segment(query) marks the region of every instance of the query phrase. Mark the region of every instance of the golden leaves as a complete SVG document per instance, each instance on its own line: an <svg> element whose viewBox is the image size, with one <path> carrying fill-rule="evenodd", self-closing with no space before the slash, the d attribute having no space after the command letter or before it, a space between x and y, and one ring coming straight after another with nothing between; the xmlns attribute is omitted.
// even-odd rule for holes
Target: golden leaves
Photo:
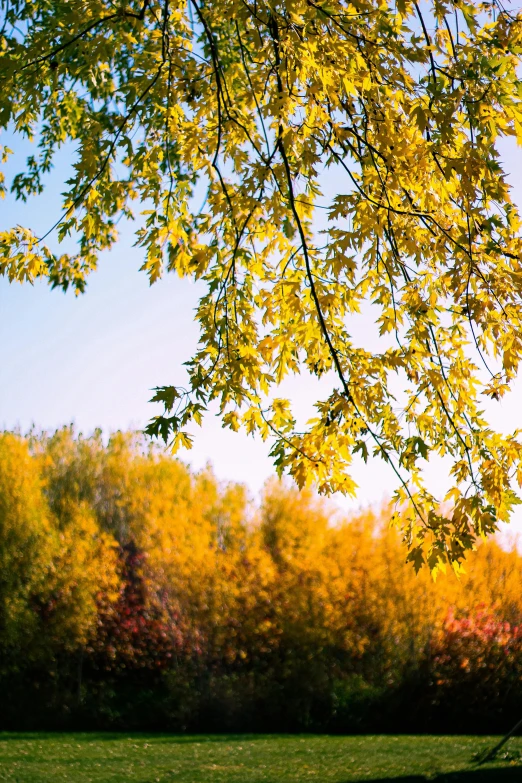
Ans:
<svg viewBox="0 0 522 783"><path fill-rule="evenodd" d="M116 242L116 222L132 217L136 199L145 207L136 235L152 283L166 270L203 280L207 288L196 313L202 335L197 353L188 363L190 386L178 413L155 418L148 430L177 446L190 444L189 422L199 423L209 403L218 399L225 426L272 438L276 468L290 472L301 486L315 482L322 492L356 491L349 472L353 454L380 456L397 475L397 503L410 505L415 532L405 523L405 536L416 564L426 557L433 569L446 559L456 564L485 528L484 519L506 518L513 503L511 481L519 466L519 442L491 432L481 410L481 393L495 400L507 392L522 360L521 256L520 221L495 147L500 136L519 133L522 120L519 21L468 0L449 10L437 3L419 9L408 1L395 6L369 0L353 6L334 0L326 4L289 0L279 5L231 0L177 7L155 0L138 14L115 14L103 3L83 5L75 0L63 8L46 5L25 23L23 40L3 36L0 64L5 80L0 115L4 127L14 117L18 134L40 134L40 152L14 181L14 195L23 198L41 191L41 179L63 141L74 140L77 152L57 228L59 241L70 235L80 238L77 254L61 256L20 226L0 236L0 271L14 281L47 275L53 285L83 287L101 252ZM331 378L331 392L317 404L318 414L301 432L276 389L286 376L306 369L319 378ZM424 489L422 463L431 455L452 458L448 512ZM378 347L370 352L364 339L375 323Z"/></svg>

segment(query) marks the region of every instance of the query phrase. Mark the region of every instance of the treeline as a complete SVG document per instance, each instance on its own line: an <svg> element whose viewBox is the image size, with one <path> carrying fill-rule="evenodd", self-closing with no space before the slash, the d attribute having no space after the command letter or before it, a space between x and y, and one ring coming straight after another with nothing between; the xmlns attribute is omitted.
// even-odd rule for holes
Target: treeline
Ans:
<svg viewBox="0 0 522 783"><path fill-rule="evenodd" d="M362 512L343 521L309 492L300 493L275 481L268 484L259 507L253 508L242 485L219 483L209 469L197 474L162 452L146 447L137 435L117 433L105 446L100 433L84 439L66 427L51 436L0 435L0 729L82 728L193 731L501 731L522 716L522 560L515 550L506 552L492 540L481 544L460 581L450 574L434 582L426 572L416 576L395 531L389 527L389 513Z"/></svg>

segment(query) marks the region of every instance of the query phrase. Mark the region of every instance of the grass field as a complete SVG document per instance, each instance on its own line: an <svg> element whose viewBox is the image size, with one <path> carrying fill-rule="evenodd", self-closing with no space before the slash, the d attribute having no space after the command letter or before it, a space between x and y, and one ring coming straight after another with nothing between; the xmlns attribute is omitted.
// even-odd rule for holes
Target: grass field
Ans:
<svg viewBox="0 0 522 783"><path fill-rule="evenodd" d="M300 783L307 781L322 783L354 783L358 781L415 783L430 780L452 783L522 783L522 761L504 761L478 769L470 761L475 753L491 745L493 738L475 737L400 737L262 736L258 735L210 736L178 736L158 735L3 733L0 737L0 781L16 783L188 783ZM508 746L510 757L516 757L522 750L522 739L513 739Z"/></svg>

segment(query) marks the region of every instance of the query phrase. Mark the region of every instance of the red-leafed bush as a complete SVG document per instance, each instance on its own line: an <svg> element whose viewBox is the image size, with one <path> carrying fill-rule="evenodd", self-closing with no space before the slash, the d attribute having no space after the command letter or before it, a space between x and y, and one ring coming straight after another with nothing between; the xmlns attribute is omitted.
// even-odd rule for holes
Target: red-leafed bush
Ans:
<svg viewBox="0 0 522 783"><path fill-rule="evenodd" d="M186 642L179 613L173 609L172 603L154 589L144 572L145 553L140 550L131 542L121 547L121 587L117 602L101 605L97 633L87 650L95 666L103 670L118 671L129 669L164 669L169 667L175 658L182 655Z"/></svg>
<svg viewBox="0 0 522 783"><path fill-rule="evenodd" d="M502 620L493 610L482 606L465 616L457 616L454 611L450 610L440 631L436 636L432 648L432 690L435 704L444 704L451 711L464 712L492 720L510 710L512 699L519 700L522 683L522 627Z"/></svg>

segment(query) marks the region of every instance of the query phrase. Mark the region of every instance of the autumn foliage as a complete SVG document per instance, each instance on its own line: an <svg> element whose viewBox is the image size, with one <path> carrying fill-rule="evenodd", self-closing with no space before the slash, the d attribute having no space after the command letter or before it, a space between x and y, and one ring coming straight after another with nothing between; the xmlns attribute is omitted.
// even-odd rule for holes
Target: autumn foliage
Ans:
<svg viewBox="0 0 522 783"><path fill-rule="evenodd" d="M522 561L516 550L507 551L490 539L471 554L460 580L452 572L434 581L428 572L414 573L386 510L361 512L345 518L310 492L299 492L273 480L266 486L259 504L252 503L242 485L219 483L210 469L197 473L158 450L148 449L136 435L117 433L105 444L99 432L86 439L65 428L52 435L0 435L0 685L7 696L0 726L253 730L499 730L517 718L522 695Z"/></svg>
<svg viewBox="0 0 522 783"><path fill-rule="evenodd" d="M198 282L197 349L185 357L186 377L156 388L153 400L161 406L146 430L176 448L190 446L195 430L215 408L225 426L269 440L275 468L304 487L355 495L354 460L385 459L395 486L404 543L415 566L458 566L480 538L510 519L522 485L521 431L496 429L494 407L511 390L522 363L522 215L514 197L514 160L504 141L522 142L522 13L518 5L494 0L187 0L0 0L0 133L0 191L14 206L0 233L0 275L15 283L46 279L51 286L83 292L92 273L126 228L142 252L142 269L152 284L168 272ZM314 417L301 422L299 392L289 395L284 379L296 375L316 390ZM426 482L428 459L445 460L447 486L435 497Z"/></svg>

